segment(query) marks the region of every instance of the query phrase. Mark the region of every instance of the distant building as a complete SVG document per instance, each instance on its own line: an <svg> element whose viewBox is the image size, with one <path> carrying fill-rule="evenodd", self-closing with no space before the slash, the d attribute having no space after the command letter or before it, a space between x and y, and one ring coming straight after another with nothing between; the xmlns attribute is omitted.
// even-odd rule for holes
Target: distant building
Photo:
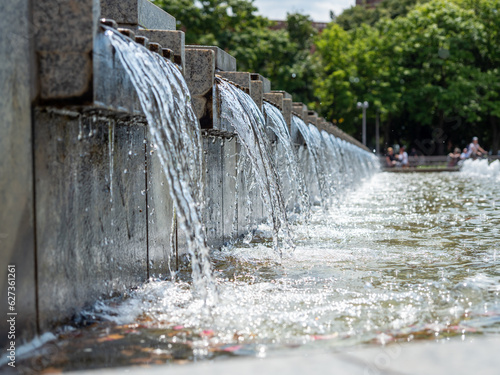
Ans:
<svg viewBox="0 0 500 375"><path fill-rule="evenodd" d="M275 20L272 22L276 23L270 27L273 30L277 30L286 29L287 25L287 22L282 20ZM323 22L312 22L312 27L318 31L318 33L320 33L325 29L327 28L328 24L329 23Z"/></svg>
<svg viewBox="0 0 500 375"><path fill-rule="evenodd" d="M356 5L359 6L364 6L372 8L374 7L381 2L383 1L381 0L356 0Z"/></svg>

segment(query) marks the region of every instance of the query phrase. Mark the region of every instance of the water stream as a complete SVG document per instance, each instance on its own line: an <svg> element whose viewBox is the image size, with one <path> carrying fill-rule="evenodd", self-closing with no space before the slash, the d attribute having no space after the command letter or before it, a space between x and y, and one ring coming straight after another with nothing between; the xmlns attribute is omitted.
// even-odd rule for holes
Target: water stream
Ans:
<svg viewBox="0 0 500 375"><path fill-rule="evenodd" d="M313 136L307 124L301 119L299 117L293 116L292 121L293 125L297 128L304 139L306 143L306 147L308 152L308 167L306 170L306 181L309 181L308 189L312 203L315 204L321 204L325 210L328 206L328 200L327 187L325 179L326 177L324 160L322 154L321 145Z"/></svg>
<svg viewBox="0 0 500 375"><path fill-rule="evenodd" d="M178 223L185 235L188 249L191 256L194 290L207 301L216 297L212 276L206 239L201 219L201 214L203 207L203 188L201 175L202 157L201 134L200 127L191 105L190 94L182 74L174 64L155 53L151 53L141 46L111 28L104 33L115 49L116 53L127 72L135 88L148 123L148 130L154 142L154 146L162 164L170 189L170 194L174 203Z"/></svg>

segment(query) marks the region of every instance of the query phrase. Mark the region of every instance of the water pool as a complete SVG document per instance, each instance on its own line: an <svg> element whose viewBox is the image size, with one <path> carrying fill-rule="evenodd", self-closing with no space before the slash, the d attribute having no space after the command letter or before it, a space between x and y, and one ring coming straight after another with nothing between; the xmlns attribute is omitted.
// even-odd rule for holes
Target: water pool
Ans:
<svg viewBox="0 0 500 375"><path fill-rule="evenodd" d="M232 356L268 356L283 349L310 350L366 344L377 345L418 340L445 340L451 336L496 335L500 333L500 192L498 174L484 173L476 164L460 173L397 174L381 173L352 193L347 195L325 214L318 207L309 224L292 226L297 250L281 259L275 255L265 229L252 243L239 245L212 255L219 294L218 302L210 308L192 296L188 270L181 271L176 281L150 281L120 300L99 303L83 315L88 326L61 329L56 340L42 347L37 354L29 358L31 368L72 369L141 364L180 363Z"/></svg>

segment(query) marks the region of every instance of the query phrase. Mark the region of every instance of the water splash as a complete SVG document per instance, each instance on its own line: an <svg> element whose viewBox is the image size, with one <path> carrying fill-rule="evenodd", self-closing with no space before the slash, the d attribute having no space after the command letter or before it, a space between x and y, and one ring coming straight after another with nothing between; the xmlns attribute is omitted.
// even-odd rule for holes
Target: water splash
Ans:
<svg viewBox="0 0 500 375"><path fill-rule="evenodd" d="M480 160L469 160L464 161L461 173L467 175L480 177L493 178L500 182L500 161L496 160L490 163L486 159Z"/></svg>
<svg viewBox="0 0 500 375"><path fill-rule="evenodd" d="M289 231L287 215L276 170L270 156L269 147L264 127L265 120L260 110L250 96L217 76L216 82L219 99L222 107L221 116L232 125L251 163L253 172L263 199L273 223L273 231L274 249L281 254L279 239L283 239L283 245L287 248L294 248Z"/></svg>
<svg viewBox="0 0 500 375"><path fill-rule="evenodd" d="M201 218L203 199L203 188L201 175L202 163L201 133L199 124L192 108L190 94L184 79L176 66L156 53L152 53L114 30L108 28L105 34L115 49L118 57L129 76L137 92L143 112L147 119L149 132L154 142L170 188L170 194L174 203L179 226L185 234L188 250L191 257L194 290L201 295L206 302L215 299L216 293L211 271L208 248Z"/></svg>

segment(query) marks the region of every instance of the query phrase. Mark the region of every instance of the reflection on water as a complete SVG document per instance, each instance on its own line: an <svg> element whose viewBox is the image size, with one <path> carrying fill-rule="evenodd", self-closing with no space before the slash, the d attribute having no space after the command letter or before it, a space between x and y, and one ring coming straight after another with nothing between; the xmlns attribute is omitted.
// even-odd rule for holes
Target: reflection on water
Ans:
<svg viewBox="0 0 500 375"><path fill-rule="evenodd" d="M210 311L204 310L202 302L191 297L188 272L181 274L179 282L149 282L123 301L98 305L87 317L89 321L107 319L87 327L65 332L56 344L56 354L45 357L45 365L66 368L131 364L177 362L210 358L222 355L240 355L263 356L285 347L326 347L423 339L442 339L453 335L500 334L500 192L495 176L473 176L468 173L412 174L381 173L327 214L320 210L313 216L309 225L293 227L297 248L294 254L280 261L272 250L272 241L264 238L260 242L217 253L213 256L221 302Z"/></svg>

